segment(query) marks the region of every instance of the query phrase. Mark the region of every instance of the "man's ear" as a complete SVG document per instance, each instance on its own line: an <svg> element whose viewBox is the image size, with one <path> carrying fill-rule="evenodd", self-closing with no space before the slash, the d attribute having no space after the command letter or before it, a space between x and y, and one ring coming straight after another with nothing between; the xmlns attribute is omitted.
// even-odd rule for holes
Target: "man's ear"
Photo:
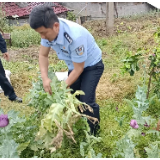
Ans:
<svg viewBox="0 0 160 160"><path fill-rule="evenodd" d="M59 30L59 23L57 22L55 22L53 26L53 28L57 33Z"/></svg>

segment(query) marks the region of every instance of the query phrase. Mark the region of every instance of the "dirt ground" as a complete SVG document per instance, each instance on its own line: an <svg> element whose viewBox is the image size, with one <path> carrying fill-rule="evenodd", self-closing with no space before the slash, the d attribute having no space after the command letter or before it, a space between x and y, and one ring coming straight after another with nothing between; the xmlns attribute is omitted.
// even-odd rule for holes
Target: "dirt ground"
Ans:
<svg viewBox="0 0 160 160"><path fill-rule="evenodd" d="M39 46L31 46L27 48L12 49L10 48L8 49L10 56L10 60L14 62L17 61L22 61L22 62L31 60L35 61L33 60L37 61L38 59L39 50ZM52 54L56 52L54 50L50 50L51 55Z"/></svg>
<svg viewBox="0 0 160 160"><path fill-rule="evenodd" d="M114 24L114 31L113 35L118 35L119 33L126 32L138 32L147 29L147 26L148 28L150 24L154 25L156 27L160 25L160 15L156 15L158 16L156 18L152 16L150 16L140 17L136 19L130 18L121 18L115 19ZM105 20L100 20L94 21L94 20L92 21L88 21L83 24L84 27L88 29L92 33L94 37L105 37L106 33L106 24Z"/></svg>

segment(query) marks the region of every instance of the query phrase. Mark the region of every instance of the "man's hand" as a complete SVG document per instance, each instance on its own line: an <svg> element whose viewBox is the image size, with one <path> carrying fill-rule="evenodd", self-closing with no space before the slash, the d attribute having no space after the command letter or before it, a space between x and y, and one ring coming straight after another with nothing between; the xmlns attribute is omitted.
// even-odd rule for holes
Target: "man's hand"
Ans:
<svg viewBox="0 0 160 160"><path fill-rule="evenodd" d="M51 85L50 87L51 80L51 78L50 80L47 76L47 78L43 79L43 87L45 91L46 92L47 92L51 95L52 94Z"/></svg>
<svg viewBox="0 0 160 160"><path fill-rule="evenodd" d="M10 59L8 52L4 53L3 52L3 56L6 61L9 61L9 57Z"/></svg>

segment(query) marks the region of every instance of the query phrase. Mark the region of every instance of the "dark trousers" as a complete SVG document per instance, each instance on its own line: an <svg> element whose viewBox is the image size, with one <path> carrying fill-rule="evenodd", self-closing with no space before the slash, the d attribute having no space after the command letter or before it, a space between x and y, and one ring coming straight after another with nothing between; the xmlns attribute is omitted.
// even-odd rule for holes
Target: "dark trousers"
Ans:
<svg viewBox="0 0 160 160"><path fill-rule="evenodd" d="M9 97L10 100L14 100L16 97L16 95L13 88L6 77L4 68L3 67L1 60L0 61L0 85L4 92L4 95Z"/></svg>
<svg viewBox="0 0 160 160"><path fill-rule="evenodd" d="M93 109L93 113L92 113L88 110L87 110L84 112L83 113L90 116L97 118L100 121L99 105L97 104L95 98L96 100L96 88L102 74L104 70L104 65L102 61L102 60L95 65L94 66L86 67L82 73L76 81L69 87L73 89L72 93L73 93L77 90L82 90L85 94L86 95L81 95L76 97L82 102L84 102L89 105ZM92 122L88 121L89 125L91 129L91 133L95 132L94 131L95 126ZM70 70L68 74L72 73L71 72Z"/></svg>

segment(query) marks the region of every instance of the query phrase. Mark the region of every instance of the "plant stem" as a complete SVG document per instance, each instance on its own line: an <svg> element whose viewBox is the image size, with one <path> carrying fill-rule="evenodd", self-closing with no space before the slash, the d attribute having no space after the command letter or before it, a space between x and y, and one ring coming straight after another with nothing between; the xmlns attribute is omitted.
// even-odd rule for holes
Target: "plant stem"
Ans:
<svg viewBox="0 0 160 160"><path fill-rule="evenodd" d="M150 75L148 85L148 89L146 98L148 99L150 90L151 81L152 75L154 71L154 67L153 67L150 73Z"/></svg>

